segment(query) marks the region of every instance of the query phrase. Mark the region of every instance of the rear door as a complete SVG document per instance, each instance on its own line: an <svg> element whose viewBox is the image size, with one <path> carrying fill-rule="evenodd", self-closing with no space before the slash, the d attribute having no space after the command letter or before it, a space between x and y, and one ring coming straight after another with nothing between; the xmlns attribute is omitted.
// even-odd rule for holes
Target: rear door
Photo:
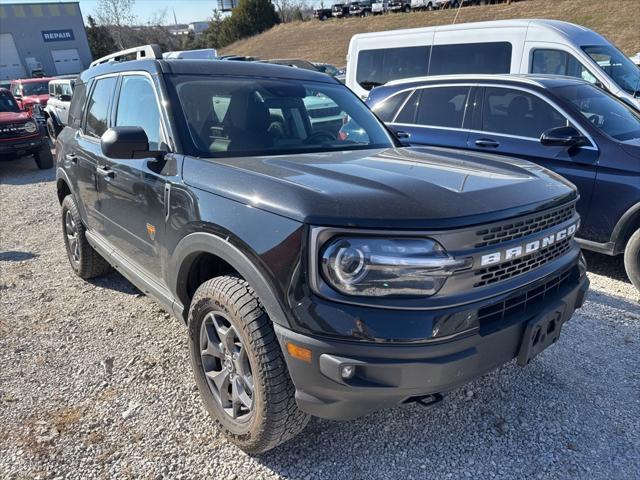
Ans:
<svg viewBox="0 0 640 480"><path fill-rule="evenodd" d="M160 248L165 231L165 209L168 185L167 178L175 170L170 161L157 161L153 158L143 159L115 159L103 158L98 170L103 173L98 177L99 203L103 226L103 233L118 253L122 254L148 272L157 275L161 273L162 267L160 259L162 255ZM113 126L138 126L144 129L149 140L149 146L151 150L167 149L164 142L163 122L158 99L153 81L150 77L142 74L133 74L121 76L118 97L113 106Z"/></svg>
<svg viewBox="0 0 640 480"><path fill-rule="evenodd" d="M395 116L389 126L396 131L403 131L409 135L408 142L413 145L418 144L462 148L466 148L467 144L468 131L464 128L470 99L474 91L474 87L467 85L453 85L449 86L432 86L415 89Z"/></svg>
<svg viewBox="0 0 640 480"><path fill-rule="evenodd" d="M511 87L493 86L480 87L471 131L467 143L469 149L514 157L534 162L558 173L576 185L580 193L578 209L583 218L587 217L594 184L599 153L595 145L575 148L543 146L540 142L540 137L544 131L556 127L566 126L572 124L567 115L544 97L530 90Z"/></svg>

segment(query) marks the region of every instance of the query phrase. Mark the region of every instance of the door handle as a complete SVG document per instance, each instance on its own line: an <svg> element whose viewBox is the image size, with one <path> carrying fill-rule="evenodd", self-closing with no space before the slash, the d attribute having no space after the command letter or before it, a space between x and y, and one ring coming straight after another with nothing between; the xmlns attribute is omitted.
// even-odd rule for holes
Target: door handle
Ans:
<svg viewBox="0 0 640 480"><path fill-rule="evenodd" d="M167 183L166 182L164 189L164 207L165 221L168 221L170 213L170 204L171 188L171 184Z"/></svg>
<svg viewBox="0 0 640 480"><path fill-rule="evenodd" d="M76 155L72 153L73 154L66 154L65 157L66 160L69 161L77 166L78 160Z"/></svg>
<svg viewBox="0 0 640 480"><path fill-rule="evenodd" d="M487 148L498 148L500 145L500 143L494 140L490 139L478 139L475 141L475 145L480 147Z"/></svg>
<svg viewBox="0 0 640 480"><path fill-rule="evenodd" d="M105 177L105 179L111 179L115 178L115 172L107 167L98 167L96 171L97 174L103 177Z"/></svg>

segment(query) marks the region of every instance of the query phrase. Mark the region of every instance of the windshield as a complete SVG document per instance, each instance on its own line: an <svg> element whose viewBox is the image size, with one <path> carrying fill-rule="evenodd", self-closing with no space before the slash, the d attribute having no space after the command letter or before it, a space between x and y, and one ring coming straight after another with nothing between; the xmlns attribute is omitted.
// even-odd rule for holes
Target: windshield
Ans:
<svg viewBox="0 0 640 480"><path fill-rule="evenodd" d="M614 80L618 86L628 93L635 96L640 94L640 68L637 66L628 58L618 50L611 46L583 46L582 48L608 76Z"/></svg>
<svg viewBox="0 0 640 480"><path fill-rule="evenodd" d="M579 113L604 133L617 140L623 141L640 138L640 113L613 96L596 87L589 85L571 85L554 89L555 93L572 104Z"/></svg>
<svg viewBox="0 0 640 480"><path fill-rule="evenodd" d="M266 155L274 155L393 147L393 141L385 128L361 101L344 86L339 85L291 80L253 79L225 77L194 76L172 76L169 83L171 94L177 97L182 108L182 128L192 143L195 155L207 157ZM355 140L340 134L340 128L348 121L357 126L364 133Z"/></svg>
<svg viewBox="0 0 640 480"><path fill-rule="evenodd" d="M12 95L5 92L0 92L0 112L19 112L20 110Z"/></svg>
<svg viewBox="0 0 640 480"><path fill-rule="evenodd" d="M22 92L23 96L40 95L47 94L49 93L48 88L48 81L41 82L31 82L22 84Z"/></svg>

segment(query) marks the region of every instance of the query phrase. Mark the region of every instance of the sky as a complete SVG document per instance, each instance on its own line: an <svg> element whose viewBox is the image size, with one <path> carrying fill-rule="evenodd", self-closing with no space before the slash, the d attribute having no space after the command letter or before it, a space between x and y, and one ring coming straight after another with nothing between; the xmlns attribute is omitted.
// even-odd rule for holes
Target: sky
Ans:
<svg viewBox="0 0 640 480"><path fill-rule="evenodd" d="M189 23L195 21L204 21L209 19L212 15L213 9L217 7L217 0L175 0L171 1L163 0L135 0L134 13L137 16L140 23L144 23L151 18L155 18L158 13L166 9L167 16L164 21L165 24L173 24L173 12L175 12L178 23ZM98 2L97 0L80 0L79 2L82 13L85 18L95 12ZM57 2L59 0L0 0L0 4L14 4L47 3Z"/></svg>

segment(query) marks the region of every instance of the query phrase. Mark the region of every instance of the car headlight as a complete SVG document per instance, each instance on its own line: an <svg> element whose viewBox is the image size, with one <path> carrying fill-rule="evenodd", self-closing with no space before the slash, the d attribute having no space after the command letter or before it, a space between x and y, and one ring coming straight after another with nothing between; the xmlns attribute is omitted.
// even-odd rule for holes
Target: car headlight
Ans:
<svg viewBox="0 0 640 480"><path fill-rule="evenodd" d="M472 262L471 258L459 259L452 258L439 243L432 239L403 237L393 238L371 237L335 237L327 242L320 250L321 272L324 280L334 289L343 294L353 296L430 296L436 294L442 287L448 277L457 271L469 268Z"/></svg>
<svg viewBox="0 0 640 480"><path fill-rule="evenodd" d="M37 131L37 126L35 122L31 121L24 123L24 130L29 133L33 133Z"/></svg>

